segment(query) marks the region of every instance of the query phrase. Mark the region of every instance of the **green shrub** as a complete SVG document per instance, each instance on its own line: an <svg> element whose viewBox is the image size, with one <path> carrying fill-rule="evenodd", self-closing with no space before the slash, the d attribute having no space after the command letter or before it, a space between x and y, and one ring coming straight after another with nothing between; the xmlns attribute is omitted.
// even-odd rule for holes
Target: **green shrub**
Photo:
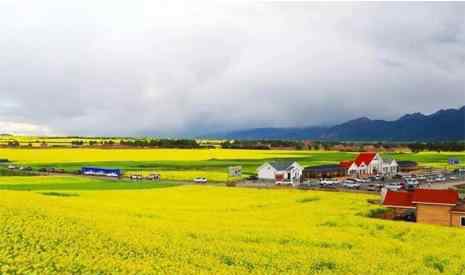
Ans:
<svg viewBox="0 0 465 275"><path fill-rule="evenodd" d="M306 203L321 200L319 199L321 198L317 197L313 196L315 197L308 197L300 199L297 200L298 203Z"/></svg>
<svg viewBox="0 0 465 275"><path fill-rule="evenodd" d="M336 269L337 266L335 262L331 261L319 261L321 262L317 262L312 265L312 271L315 272L321 272L327 270L332 270Z"/></svg>
<svg viewBox="0 0 465 275"><path fill-rule="evenodd" d="M79 194L73 193L69 193L53 192L44 192L40 193L40 194L48 196L52 196L67 197L74 197L79 196Z"/></svg>
<svg viewBox="0 0 465 275"><path fill-rule="evenodd" d="M443 273L445 269L445 268L448 264L448 260L446 259L442 259L442 260L434 256L430 256L432 255L428 256L425 256L423 260L426 266L430 268L434 269L441 273Z"/></svg>

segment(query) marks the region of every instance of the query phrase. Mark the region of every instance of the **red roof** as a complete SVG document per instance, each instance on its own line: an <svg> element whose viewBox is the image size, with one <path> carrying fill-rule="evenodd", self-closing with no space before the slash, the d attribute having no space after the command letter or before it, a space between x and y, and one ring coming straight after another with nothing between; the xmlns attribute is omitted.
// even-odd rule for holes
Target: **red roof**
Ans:
<svg viewBox="0 0 465 275"><path fill-rule="evenodd" d="M352 165L353 161L349 160L343 160L345 161L341 161L339 165L341 167L347 169Z"/></svg>
<svg viewBox="0 0 465 275"><path fill-rule="evenodd" d="M447 190L425 189L417 189L413 192L400 192L388 191L386 195L384 200L383 205L387 206L404 207L414 207L414 205L419 203L430 204L456 205L459 201L458 191L452 190Z"/></svg>
<svg viewBox="0 0 465 275"><path fill-rule="evenodd" d="M400 192L388 191L386 195L384 200L383 205L387 206L408 207L415 207L412 203L413 192Z"/></svg>
<svg viewBox="0 0 465 275"><path fill-rule="evenodd" d="M364 153L360 153L357 158L356 158L354 162L359 166L363 163L365 163L365 165L369 165L370 163L376 155L376 153L374 152L362 152Z"/></svg>
<svg viewBox="0 0 465 275"><path fill-rule="evenodd" d="M412 201L413 203L440 204L445 204L456 205L459 199L458 192L454 190L445 190L423 189L416 189L413 196Z"/></svg>

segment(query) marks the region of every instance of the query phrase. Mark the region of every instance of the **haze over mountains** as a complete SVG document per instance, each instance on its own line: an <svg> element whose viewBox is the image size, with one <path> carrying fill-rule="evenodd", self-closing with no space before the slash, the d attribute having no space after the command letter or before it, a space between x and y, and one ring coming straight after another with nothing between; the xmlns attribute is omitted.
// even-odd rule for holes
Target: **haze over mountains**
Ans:
<svg viewBox="0 0 465 275"><path fill-rule="evenodd" d="M213 136L217 138L238 139L290 139L295 140L310 139L360 141L425 141L432 140L436 141L441 140L465 140L465 105L459 109L451 109L441 110L430 115L426 115L419 113L407 114L394 121L374 120L364 117L348 121L344 123L329 127L276 128L259 128L234 131Z"/></svg>

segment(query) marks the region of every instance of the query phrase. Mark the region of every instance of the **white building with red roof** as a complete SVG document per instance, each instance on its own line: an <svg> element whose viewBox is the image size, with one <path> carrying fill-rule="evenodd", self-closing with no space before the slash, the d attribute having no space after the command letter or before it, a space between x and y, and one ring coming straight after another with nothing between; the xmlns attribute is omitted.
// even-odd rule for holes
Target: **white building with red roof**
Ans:
<svg viewBox="0 0 465 275"><path fill-rule="evenodd" d="M341 162L341 166L343 165L347 167L347 171L348 175L375 175L373 174L391 175L398 173L398 166L397 162L393 159L389 158L384 159L378 153L374 152L361 152L353 162L346 162L348 161Z"/></svg>

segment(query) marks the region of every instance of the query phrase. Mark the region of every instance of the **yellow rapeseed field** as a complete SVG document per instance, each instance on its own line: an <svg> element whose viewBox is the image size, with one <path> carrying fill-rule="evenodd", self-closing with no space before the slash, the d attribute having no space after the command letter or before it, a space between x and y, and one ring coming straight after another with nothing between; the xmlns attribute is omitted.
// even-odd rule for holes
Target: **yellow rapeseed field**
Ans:
<svg viewBox="0 0 465 275"><path fill-rule="evenodd" d="M465 232L461 229L380 220L366 217L368 210L378 208L366 201L378 196L345 193L287 190L265 190L204 186L180 186L153 190L64 192L60 193L0 191L0 274L7 274L378 274L465 274Z"/></svg>
<svg viewBox="0 0 465 275"><path fill-rule="evenodd" d="M6 158L13 161L21 163L52 163L75 162L124 161L175 161L179 160L188 161L194 161L218 159L257 159L275 157L295 157L300 156L298 151L249 150L213 149L101 149L59 148L55 149L52 148L48 149L0 149L0 158ZM315 154L321 153L317 151Z"/></svg>

